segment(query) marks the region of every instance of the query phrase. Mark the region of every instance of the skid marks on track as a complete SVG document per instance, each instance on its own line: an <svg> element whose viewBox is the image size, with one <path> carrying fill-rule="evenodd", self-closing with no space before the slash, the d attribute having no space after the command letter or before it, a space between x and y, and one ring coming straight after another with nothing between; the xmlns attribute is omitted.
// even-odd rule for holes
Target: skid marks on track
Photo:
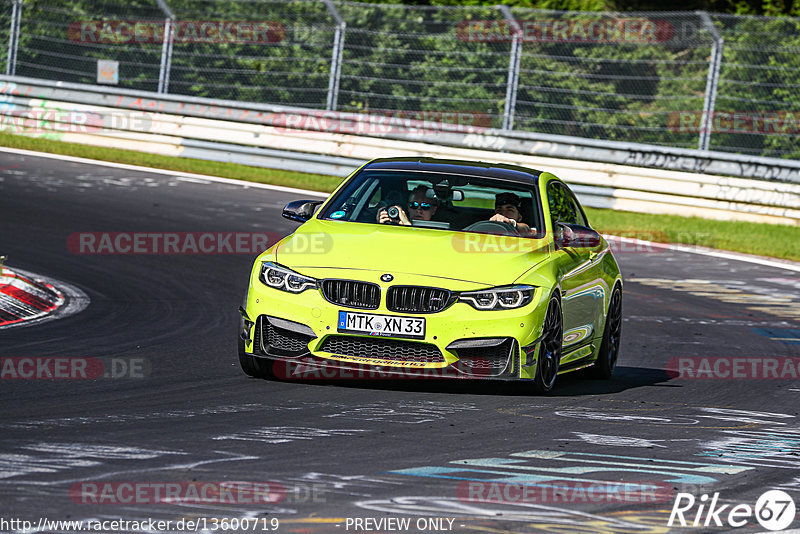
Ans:
<svg viewBox="0 0 800 534"><path fill-rule="evenodd" d="M181 420L194 418L235 415L242 413L277 411L285 411L314 412L324 418L336 418L378 422L390 422L404 424L416 424L444 420L449 416L467 411L480 411L479 407L473 403L446 403L427 401L375 401L369 406L355 406L350 404L331 402L297 402L287 401L281 404L260 404L252 403L237 405L219 405L187 410L176 410L134 414L113 414L60 418L24 420L0 424L0 429L40 429L44 430L79 426L108 424L116 426L127 424L137 424L159 420Z"/></svg>
<svg viewBox="0 0 800 534"><path fill-rule="evenodd" d="M771 316L775 316L794 321L800 321L800 296L793 288L789 289L784 285L773 285L735 280L674 279L635 277L627 280L627 282L689 294L743 307L748 310Z"/></svg>
<svg viewBox="0 0 800 534"><path fill-rule="evenodd" d="M797 470L800 460L800 427L792 428L768 428L756 430L722 430L719 438L702 443L703 451L696 455L727 462L750 466Z"/></svg>
<svg viewBox="0 0 800 534"><path fill-rule="evenodd" d="M81 468L92 468L105 464L107 460L128 460L139 461L166 457L185 454L177 451L140 448L136 447L97 445L85 443L54 443L40 442L19 447L20 452L0 454L0 479L4 479L41 473L50 474Z"/></svg>
<svg viewBox="0 0 800 534"><path fill-rule="evenodd" d="M271 444L288 443L296 441L338 436L352 436L362 432L368 432L363 429L326 429L307 427L299 427L277 426L253 429L242 432L217 436L212 438L214 440L234 440L260 442L266 444Z"/></svg>
<svg viewBox="0 0 800 534"><path fill-rule="evenodd" d="M569 532L573 533L624 534L630 533L659 534L668 532L666 525L668 510L649 512L634 512L628 511L612 513L605 516L583 512L572 508L563 508L531 503L469 503L452 497L430 496L400 496L395 498L359 501L355 503L360 508L377 512L416 516L437 516L454 517L457 531L469 531L498 533Z"/></svg>
<svg viewBox="0 0 800 534"><path fill-rule="evenodd" d="M416 401L404 401L396 402L378 401L369 406L352 406L338 405L339 412L322 416L328 418L336 418L353 419L361 421L388 422L407 424L417 424L444 420L448 416L462 413L466 411L480 411L479 407L471 403L451 403Z"/></svg>

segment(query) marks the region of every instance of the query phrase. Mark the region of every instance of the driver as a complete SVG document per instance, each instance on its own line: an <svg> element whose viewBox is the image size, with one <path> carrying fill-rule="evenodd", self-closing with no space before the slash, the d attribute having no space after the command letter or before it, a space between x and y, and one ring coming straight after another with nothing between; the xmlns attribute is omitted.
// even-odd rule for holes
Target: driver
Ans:
<svg viewBox="0 0 800 534"><path fill-rule="evenodd" d="M496 194L495 207L495 213L489 220L513 225L521 236L527 236L534 233L529 225L523 222L521 210L522 202L519 196L514 193L508 192Z"/></svg>
<svg viewBox="0 0 800 534"><path fill-rule="evenodd" d="M408 226L412 225L411 220L417 220L430 221L436 212L438 205L438 199L429 199L426 195L428 188L423 185L419 185L409 194L408 211L408 217L404 210L398 206L399 212L399 219L398 224ZM382 224L390 224L395 221L388 216L387 208L382 208L378 214L378 222Z"/></svg>

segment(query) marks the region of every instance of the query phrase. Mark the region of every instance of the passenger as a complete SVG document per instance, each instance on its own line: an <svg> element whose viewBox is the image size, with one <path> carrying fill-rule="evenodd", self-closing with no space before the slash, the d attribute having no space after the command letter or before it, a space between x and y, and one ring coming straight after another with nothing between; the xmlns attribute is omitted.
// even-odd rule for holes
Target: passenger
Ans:
<svg viewBox="0 0 800 534"><path fill-rule="evenodd" d="M410 194L407 208L409 216L406 213L400 206L396 206L399 212L399 220L395 220L390 218L387 211L388 208L383 208L379 211L378 218L378 222L382 224L389 224L396 223L401 225L412 226L411 220L415 220L430 221L436 212L438 205L438 199L430 199L426 196L428 189L425 185L418 185Z"/></svg>
<svg viewBox="0 0 800 534"><path fill-rule="evenodd" d="M493 221L507 223L514 226L521 236L528 236L534 233L530 226L522 221L522 214L521 210L522 202L519 196L514 193L508 192L496 194L495 207L495 214L488 220Z"/></svg>

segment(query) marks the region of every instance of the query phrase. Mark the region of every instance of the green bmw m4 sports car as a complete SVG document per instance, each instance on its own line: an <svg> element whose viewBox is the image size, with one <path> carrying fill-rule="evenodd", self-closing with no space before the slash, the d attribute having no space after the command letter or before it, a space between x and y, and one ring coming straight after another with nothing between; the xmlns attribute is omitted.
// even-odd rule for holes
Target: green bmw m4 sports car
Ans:
<svg viewBox="0 0 800 534"><path fill-rule="evenodd" d="M350 175L326 201L301 200L287 204L282 216L304 223L255 259L241 315L239 345L240 365L249 376L302 379L310 369L337 369L341 376L355 378L377 376L431 378L527 379L538 393L551 391L558 375L591 366L595 377L610 378L618 358L622 320L622 281L619 267L605 239L590 227L583 210L568 185L550 173L517 166L424 158L374 159Z"/></svg>

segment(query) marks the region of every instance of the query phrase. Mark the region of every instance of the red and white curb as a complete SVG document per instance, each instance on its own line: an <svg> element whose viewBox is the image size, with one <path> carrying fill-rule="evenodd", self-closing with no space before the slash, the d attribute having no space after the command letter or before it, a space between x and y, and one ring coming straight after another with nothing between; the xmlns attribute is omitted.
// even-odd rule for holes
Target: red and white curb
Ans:
<svg viewBox="0 0 800 534"><path fill-rule="evenodd" d="M39 276L17 269L2 266L0 274L0 329L43 322L47 320L74 314L84 309L88 304L88 297L80 290L69 284Z"/></svg>

